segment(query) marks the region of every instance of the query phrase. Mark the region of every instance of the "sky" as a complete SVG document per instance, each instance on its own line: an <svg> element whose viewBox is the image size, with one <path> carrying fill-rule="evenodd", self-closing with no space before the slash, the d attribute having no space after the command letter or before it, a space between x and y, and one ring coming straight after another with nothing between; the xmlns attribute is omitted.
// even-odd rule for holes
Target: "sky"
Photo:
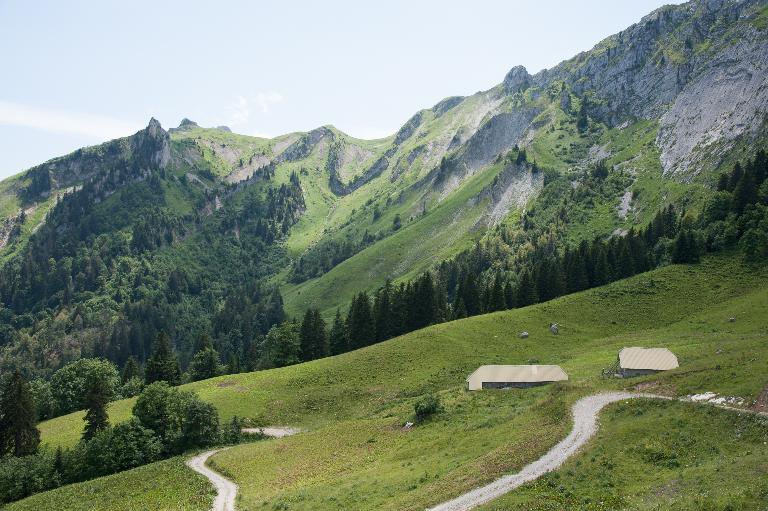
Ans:
<svg viewBox="0 0 768 511"><path fill-rule="evenodd" d="M446 96L474 94L500 83L509 68L523 64L532 74L591 48L602 39L629 26L665 2L657 0L593 0L567 1L545 0L403 1L371 2L327 0L322 2L272 1L93 1L0 1L0 179L75 149L134 133L155 116L165 128L177 126L185 116L203 126L227 125L237 133L267 137L331 124L357 138L378 138L394 133L417 110L430 107Z"/></svg>

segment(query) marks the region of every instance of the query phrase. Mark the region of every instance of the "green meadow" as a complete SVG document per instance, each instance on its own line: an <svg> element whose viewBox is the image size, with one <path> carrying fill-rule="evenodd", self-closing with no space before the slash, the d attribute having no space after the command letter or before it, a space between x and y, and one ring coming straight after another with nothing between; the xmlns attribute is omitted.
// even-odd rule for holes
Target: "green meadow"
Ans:
<svg viewBox="0 0 768 511"><path fill-rule="evenodd" d="M237 415L262 425L292 425L306 430L295 437L237 446L213 456L212 465L239 484L240 509L423 509L515 470L542 455L570 430L569 407L579 397L602 390L641 388L674 397L708 391L753 401L768 382L768 350L764 320L768 306L767 268L743 265L734 256L718 256L690 266L670 266L602 287L523 309L485 315L431 327L362 350L286 368L216 378L184 386L216 405L224 419ZM675 479L694 473L703 481L716 482L724 463L737 473L767 473L768 450L756 448L768 433L768 424L697 404L632 402L613 406L604 414L606 427L586 448L600 460L610 455L614 485L603 488L600 478L581 477L577 468L593 455L579 455L546 480L521 489L520 495L547 494L553 510L573 493L593 500L576 503L586 509L644 509L636 498L642 494L647 510L671 501L692 509L703 502L720 503L731 500L747 505L752 499L736 486L702 495ZM536 363L560 364L571 377L567 383L531 389L471 393L464 390L464 378L479 365L490 363ZM625 346L667 346L678 355L681 365L678 370L630 380L601 379L601 369L614 363L618 349ZM45 444L70 446L79 438L83 415L76 413L40 424ZM412 419L414 401L429 392L440 395L444 410L429 421L405 431L403 425ZM67 495L116 487L128 492L134 471L56 490ZM627 486L616 483L644 470L637 457L652 465L674 455L679 462ZM708 428L726 431L741 423L750 434L723 436L722 456L715 456ZM115 402L109 411L114 422L129 416L131 400ZM657 445L626 454L612 454L629 443L639 444L653 440ZM18 503L8 509L33 509L33 499L45 498L45 494ZM507 498L513 507L528 502L516 492ZM561 477L565 490L540 485ZM603 507L591 506L607 491L612 496ZM663 437L670 423L679 428L679 436ZM561 324L559 336L548 332L549 322ZM680 488L674 495L659 489L670 484ZM695 471L684 464L696 455ZM523 329L531 333L527 340L517 337ZM168 493L178 494L178 485L168 485ZM186 505L194 510L195 494ZM693 452L680 453L688 443ZM603 470L594 462L590 470Z"/></svg>

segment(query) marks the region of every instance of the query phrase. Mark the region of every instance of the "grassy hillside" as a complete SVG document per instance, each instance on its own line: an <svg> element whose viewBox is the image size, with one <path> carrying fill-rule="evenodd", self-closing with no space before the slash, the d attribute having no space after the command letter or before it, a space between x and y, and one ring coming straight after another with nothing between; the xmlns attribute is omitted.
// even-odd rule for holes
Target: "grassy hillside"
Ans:
<svg viewBox="0 0 768 511"><path fill-rule="evenodd" d="M422 509L524 465L547 450L568 431L568 406L579 397L603 389L632 388L640 384L655 391L675 395L712 391L752 401L766 384L768 349L764 342L768 295L766 268L745 267L731 257L716 257L695 266L672 266L593 290L532 307L435 326L356 352L283 369L222 377L186 386L217 406L224 417L236 414L263 424L285 424L306 427L308 432L292 438L236 447L215 456L212 462L241 486L241 508L300 509ZM524 363L535 360L562 365L571 378L567 384L526 390L468 393L462 389L465 376L482 363ZM630 380L601 380L600 370L614 362L618 348L631 345L668 346L679 356L681 367L668 373ZM682 409L681 433L698 447L702 428L716 419L699 405L667 405L657 411L668 422ZM414 399L427 392L439 392L446 410L434 420L405 433L400 426L411 417ZM43 441L53 445L71 445L80 434L80 413L42 423ZM765 450L753 457L731 457L733 469L760 476L768 461ZM756 424L754 434L728 440L734 449L749 450L768 429L765 424ZM637 488L666 484L680 475L672 469L655 478L638 482ZM113 404L112 420L120 420L129 414L130 400ZM617 428L622 428L621 417L643 413L643 403L624 405ZM699 471L703 480L717 478L716 464L702 462ZM551 320L562 324L561 334L555 337L546 329ZM615 477L630 477L632 466L628 460ZM617 485L614 489L622 499L631 494ZM532 333L527 340L517 338L522 329ZM90 484L121 484L118 479ZM661 502L662 496L649 496L650 502ZM681 489L681 503L691 494ZM635 439L636 428L623 433ZM594 444L601 447L604 434Z"/></svg>
<svg viewBox="0 0 768 511"><path fill-rule="evenodd" d="M215 496L215 490L204 477L188 469L181 458L173 458L121 473L78 484L71 485L36 495L5 507L5 509L92 511L131 511L149 509L160 511L202 511L209 510Z"/></svg>
<svg viewBox="0 0 768 511"><path fill-rule="evenodd" d="M768 436L768 420L712 408L708 409L674 402L643 401L613 405L601 414L601 431L587 446L582 454L570 460L559 470L479 508L483 511L584 509L685 510L763 509L768 498L768 458L765 447Z"/></svg>

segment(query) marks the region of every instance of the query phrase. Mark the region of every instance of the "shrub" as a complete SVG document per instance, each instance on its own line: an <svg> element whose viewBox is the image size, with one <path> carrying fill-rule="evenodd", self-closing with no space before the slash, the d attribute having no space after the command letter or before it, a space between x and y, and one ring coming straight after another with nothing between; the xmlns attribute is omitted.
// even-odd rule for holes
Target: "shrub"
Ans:
<svg viewBox="0 0 768 511"><path fill-rule="evenodd" d="M58 487L61 483L61 477L54 467L53 457L48 451L24 457L9 457L0 459L0 504L20 499L34 493Z"/></svg>
<svg viewBox="0 0 768 511"><path fill-rule="evenodd" d="M130 378L125 382L121 388L120 393L123 398L127 398L136 396L140 394L143 390L145 386L143 379L137 376L135 376Z"/></svg>
<svg viewBox="0 0 768 511"><path fill-rule="evenodd" d="M229 423L221 430L221 443L226 444L235 444L239 443L244 439L244 435L242 429L244 425L244 421L237 416L233 416ZM247 435L251 437L256 435Z"/></svg>
<svg viewBox="0 0 768 511"><path fill-rule="evenodd" d="M434 394L430 394L423 397L415 403L414 408L416 422L422 422L439 412L442 411L442 408L439 396Z"/></svg>
<svg viewBox="0 0 768 511"><path fill-rule="evenodd" d="M180 433L180 441L176 448L180 452L190 448L201 447L206 447L215 444L220 438L219 418L217 410L212 404L204 402L195 396L185 403Z"/></svg>
<svg viewBox="0 0 768 511"><path fill-rule="evenodd" d="M65 366L57 371L51 378L51 391L56 404L56 411L59 415L85 408L85 399L90 387L95 380L100 380L105 384L110 400L116 394L120 384L120 378L116 367L111 362L101 359L80 359Z"/></svg>
<svg viewBox="0 0 768 511"><path fill-rule="evenodd" d="M162 441L164 453L179 453L191 448L208 446L216 443L220 437L219 418L216 409L211 404L204 402L194 393L173 388L164 382L156 382L148 386L139 396L132 412L142 426L153 431Z"/></svg>
<svg viewBox="0 0 768 511"><path fill-rule="evenodd" d="M170 386L165 382L156 382L147 386L140 394L133 408L133 415L137 418L141 425L153 431L160 437L164 437L169 424L169 414L168 407L172 390Z"/></svg>
<svg viewBox="0 0 768 511"><path fill-rule="evenodd" d="M152 431L142 426L137 419L133 418L129 421L98 432L90 441L80 443L76 449L83 451L72 458L78 458L80 466L70 467L77 474L79 480L110 474L143 465L159 459L162 451L162 444Z"/></svg>

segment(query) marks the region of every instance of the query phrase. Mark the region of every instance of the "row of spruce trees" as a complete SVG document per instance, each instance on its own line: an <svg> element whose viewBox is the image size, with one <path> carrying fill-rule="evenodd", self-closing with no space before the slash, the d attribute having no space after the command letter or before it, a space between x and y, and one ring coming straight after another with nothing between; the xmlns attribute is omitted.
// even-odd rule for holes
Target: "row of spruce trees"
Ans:
<svg viewBox="0 0 768 511"><path fill-rule="evenodd" d="M495 254L479 245L413 280L395 285L389 282L372 294L361 292L354 297L344 316L339 309L329 328L316 308L307 311L299 328L295 328L294 355L283 360L306 361L356 349L434 324L486 313L531 305L635 275L669 263L696 263L704 252L715 251L739 244L746 259L752 261L768 255L768 159L762 149L743 166L737 162L731 171L720 176L714 196L709 199L701 216L695 219L671 205L658 212L646 228L612 236L608 239L595 238L592 242L582 241L578 246L559 249L547 240L538 246L535 242L529 258L511 272L500 270Z"/></svg>

